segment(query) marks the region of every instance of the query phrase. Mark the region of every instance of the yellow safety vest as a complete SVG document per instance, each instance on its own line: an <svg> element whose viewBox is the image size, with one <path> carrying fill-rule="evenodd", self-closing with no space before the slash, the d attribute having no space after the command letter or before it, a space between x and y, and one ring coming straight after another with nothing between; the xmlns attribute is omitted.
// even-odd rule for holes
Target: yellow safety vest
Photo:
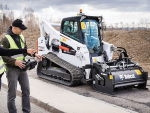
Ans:
<svg viewBox="0 0 150 113"><path fill-rule="evenodd" d="M4 64L2 57L0 55L0 74L1 74L6 70Z"/></svg>
<svg viewBox="0 0 150 113"><path fill-rule="evenodd" d="M8 39L10 46L9 50L10 49L19 49L12 37L10 35L6 35L4 36ZM17 60L24 60L24 55L22 54L16 54L18 55L14 55L10 57L13 58ZM25 41L24 37L21 33L21 35L18 36L20 36L20 40L22 49L25 47L24 43Z"/></svg>

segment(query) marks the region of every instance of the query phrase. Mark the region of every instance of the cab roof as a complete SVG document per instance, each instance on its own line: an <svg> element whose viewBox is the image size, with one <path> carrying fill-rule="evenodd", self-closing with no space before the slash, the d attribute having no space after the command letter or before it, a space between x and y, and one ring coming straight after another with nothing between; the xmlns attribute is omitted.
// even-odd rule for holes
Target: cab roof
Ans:
<svg viewBox="0 0 150 113"><path fill-rule="evenodd" d="M93 19L98 21L99 19L98 20L99 17L102 18L102 16L94 16L82 15L78 15L80 16L67 17L62 19L62 21L67 21L72 20L81 21L79 20L83 17L86 17L86 19Z"/></svg>

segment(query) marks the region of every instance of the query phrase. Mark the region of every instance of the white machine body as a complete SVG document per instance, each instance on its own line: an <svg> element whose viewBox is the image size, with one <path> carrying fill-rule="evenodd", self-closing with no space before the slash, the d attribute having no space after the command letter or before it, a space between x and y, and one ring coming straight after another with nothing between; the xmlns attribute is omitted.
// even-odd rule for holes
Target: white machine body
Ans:
<svg viewBox="0 0 150 113"><path fill-rule="evenodd" d="M90 55L86 45L80 43L72 39L67 36L66 36L53 28L52 25L55 26L55 23L51 25L51 24L45 21L43 21L40 23L40 27L41 37L38 38L38 54L42 55L44 54L48 54L49 52L53 52L55 54L60 58L80 68L81 68L86 65L91 64L90 59ZM61 45L61 41L62 42L72 47L76 52L77 53L73 56L74 55L64 54L60 49L59 52L56 52L52 50L52 45L54 44L59 46ZM110 49L114 46L113 45L103 41L102 40L103 44L103 50L107 52L108 60L111 61L113 56L113 51ZM101 56L96 57L92 57L92 63L97 62L104 62L104 58L102 54ZM90 69L86 69L86 79L89 79ZM47 34L49 36L49 40L46 40L45 38L45 34ZM48 49L46 45L46 43L49 43L50 48ZM57 26L58 26L58 24L56 25ZM50 42L47 42L48 41Z"/></svg>

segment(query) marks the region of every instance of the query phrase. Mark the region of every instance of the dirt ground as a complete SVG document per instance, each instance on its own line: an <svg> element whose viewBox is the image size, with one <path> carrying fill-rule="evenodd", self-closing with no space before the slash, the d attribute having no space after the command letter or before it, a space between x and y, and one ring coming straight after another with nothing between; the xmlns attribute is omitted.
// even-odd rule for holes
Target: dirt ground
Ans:
<svg viewBox="0 0 150 113"><path fill-rule="evenodd" d="M128 56L132 59L130 60L135 61L140 64L140 65L145 71L149 71L150 73L149 69L150 71L150 30L134 30L130 31L122 30L119 30L115 31L105 31L103 36L103 40L109 43L113 44L117 47L123 47L127 50ZM118 54L113 54L116 55Z"/></svg>
<svg viewBox="0 0 150 113"><path fill-rule="evenodd" d="M135 61L140 64L140 65L145 71L149 71L150 69L150 30L134 30L130 31L122 30L117 30L115 31L104 31L103 36L103 40L109 43L113 44L117 47L123 47L127 50L128 54L132 61ZM37 40L40 36L40 31L33 32L25 31L24 30L23 34L26 39L27 44L28 48L32 48L36 49L37 47ZM0 35L0 39L6 34L4 33ZM115 58L117 54L115 52Z"/></svg>

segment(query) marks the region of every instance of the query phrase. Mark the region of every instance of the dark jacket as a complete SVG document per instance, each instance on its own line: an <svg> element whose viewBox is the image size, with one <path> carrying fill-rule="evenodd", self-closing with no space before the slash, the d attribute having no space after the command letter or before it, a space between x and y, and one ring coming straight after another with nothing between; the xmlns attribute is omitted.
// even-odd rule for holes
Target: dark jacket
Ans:
<svg viewBox="0 0 150 113"><path fill-rule="evenodd" d="M0 47L0 56L10 56L22 53L27 53L27 49L8 49ZM1 75L0 73L0 80L1 78L4 73L4 71ZM1 87L0 85L0 90L1 88ZM0 83L1 84L1 81Z"/></svg>
<svg viewBox="0 0 150 113"><path fill-rule="evenodd" d="M23 53L27 53L27 49L8 49L0 47L0 56L10 56Z"/></svg>
<svg viewBox="0 0 150 113"><path fill-rule="evenodd" d="M13 33L12 31L12 27L11 25L8 29L6 34L10 35L13 39L18 47L19 48L21 48L20 37L20 36ZM5 66L15 66L15 63L16 59L12 58L9 56L4 56L2 57L4 62L8 64ZM1 39L3 40L0 41L0 45L1 45L5 48L10 48L10 45L8 39L5 37ZM24 42L25 46L26 49L27 47L26 42ZM27 54L24 54L25 57Z"/></svg>

